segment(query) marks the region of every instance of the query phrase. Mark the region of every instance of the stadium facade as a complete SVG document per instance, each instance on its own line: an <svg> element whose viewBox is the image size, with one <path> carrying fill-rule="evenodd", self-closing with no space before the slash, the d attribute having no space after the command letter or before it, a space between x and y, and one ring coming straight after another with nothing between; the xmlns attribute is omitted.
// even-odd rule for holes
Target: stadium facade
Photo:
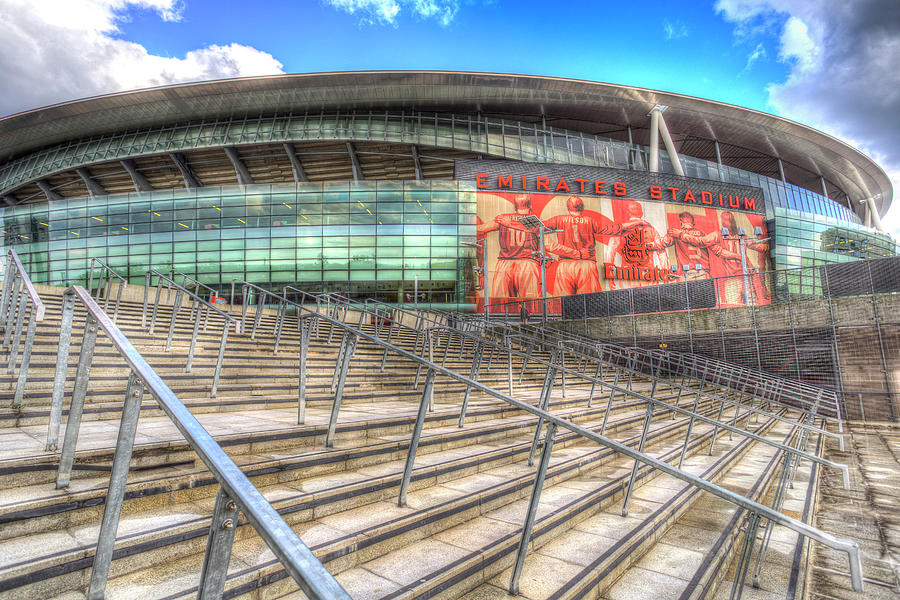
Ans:
<svg viewBox="0 0 900 600"><path fill-rule="evenodd" d="M94 256L137 283L149 268L178 270L224 291L234 277L276 288L287 285L397 301L409 300L415 288L424 302L473 307L488 289L492 300L535 297L543 286L553 296L720 276L895 255L897 243L881 231L880 219L893 200L889 179L876 163L848 145L814 129L770 115L718 102L633 87L547 77L457 72L348 72L246 78L162 87L73 101L0 119L0 189L5 246L15 248L35 282L61 285L82 281ZM532 214L557 232L542 235L518 222ZM722 291L722 303L744 303L747 294L738 285ZM538 258L542 244L553 260L542 273ZM476 268L486 262L490 282Z"/></svg>

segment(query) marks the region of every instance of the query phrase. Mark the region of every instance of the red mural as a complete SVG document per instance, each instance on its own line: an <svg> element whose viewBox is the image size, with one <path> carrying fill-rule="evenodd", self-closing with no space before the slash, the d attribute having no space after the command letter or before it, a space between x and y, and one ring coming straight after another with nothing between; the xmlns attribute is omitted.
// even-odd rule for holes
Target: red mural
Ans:
<svg viewBox="0 0 900 600"><path fill-rule="evenodd" d="M529 229L519 222L526 215L537 215L548 228L544 238L545 253L551 260L546 266L546 290L549 297L640 287L672 282L717 278L717 293L720 306L770 303L770 292L760 272L768 269L768 246L763 215L743 212L620 198L601 198L566 195L480 192L478 206L478 239L485 241L478 253L479 267L487 262L491 305L541 297L541 282L539 229ZM484 274L479 276L477 300L480 308L483 302ZM742 265L739 229L743 229L746 271ZM763 235L754 235L760 228Z"/></svg>

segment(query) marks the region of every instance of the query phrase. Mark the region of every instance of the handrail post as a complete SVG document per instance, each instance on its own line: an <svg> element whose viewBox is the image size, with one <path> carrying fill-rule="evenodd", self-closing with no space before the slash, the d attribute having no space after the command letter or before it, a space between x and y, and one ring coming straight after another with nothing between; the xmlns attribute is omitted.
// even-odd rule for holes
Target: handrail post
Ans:
<svg viewBox="0 0 900 600"><path fill-rule="evenodd" d="M217 494L209 530L209 534L198 588L198 600L220 600L223 594L236 530L238 522L239 510L235 502L220 488Z"/></svg>
<svg viewBox="0 0 900 600"><path fill-rule="evenodd" d="M17 272L14 277L12 292L9 299L9 303L7 307L6 319L2 344L3 348L8 348L10 345L13 327L18 309L20 304L21 296L20 290L24 288L24 282L21 274Z"/></svg>
<svg viewBox="0 0 900 600"><path fill-rule="evenodd" d="M9 349L9 359L7 367L7 374L12 375L15 371L16 361L18 354L18 350L21 339L21 334L24 322L28 299L27 290L23 280L18 304L14 331L11 345Z"/></svg>
<svg viewBox="0 0 900 600"><path fill-rule="evenodd" d="M307 366L307 361L308 351L313 324L307 319L298 317L301 329L300 332L299 381L298 392L298 413L297 424L305 424L306 402Z"/></svg>
<svg viewBox="0 0 900 600"><path fill-rule="evenodd" d="M151 272L147 271L145 274L145 281L142 312L141 329L146 328L146 317L151 276Z"/></svg>
<svg viewBox="0 0 900 600"><path fill-rule="evenodd" d="M556 430L556 423L550 422L547 427L544 446L528 507L525 521L510 582L509 590L511 595L519 595L519 580L522 571L536 516L542 490L548 468Z"/></svg>
<svg viewBox="0 0 900 600"><path fill-rule="evenodd" d="M110 476L109 484L98 539L98 543L93 562L88 595L88 600L103 599L108 579L118 525L125 493L127 480L144 389L142 381L132 372L129 378Z"/></svg>
<svg viewBox="0 0 900 600"><path fill-rule="evenodd" d="M549 364L545 377L544 384L539 401L539 408L544 411L548 410L550 400L556 377L556 368L555 363L556 351L552 350L550 355ZM543 416L539 416L535 433L527 461L528 466L532 466L540 438L540 434L543 427L544 420Z"/></svg>
<svg viewBox="0 0 900 600"><path fill-rule="evenodd" d="M69 411L64 438L56 484L57 489L63 489L68 487L72 468L74 461L74 457L89 379L98 327L97 322L89 313L86 319Z"/></svg>
<svg viewBox="0 0 900 600"><path fill-rule="evenodd" d="M179 289L177 289L172 309L171 318L167 338L165 349L166 353L170 350L175 328L178 313L181 307L183 299L183 292Z"/></svg>
<svg viewBox="0 0 900 600"><path fill-rule="evenodd" d="M349 364L357 342L357 336L348 332L344 334L345 342L345 346L340 367L338 381L331 412L326 438L326 447L331 448L333 445L338 416L343 396L345 382L349 368Z"/></svg>
<svg viewBox="0 0 900 600"><path fill-rule="evenodd" d="M199 331L200 322L199 315L199 309L198 311L197 318L194 319L194 324L187 360L185 370L186 373L190 373L192 368L192 363Z"/></svg>
<svg viewBox="0 0 900 600"><path fill-rule="evenodd" d="M70 295L64 295L63 298L60 330L56 366L52 394L46 447L46 451L56 451L57 449L63 401L71 341L71 335L73 324L75 297Z"/></svg>
<svg viewBox="0 0 900 600"><path fill-rule="evenodd" d="M223 329L217 356L217 361L214 372L214 376L211 391L210 398L215 398L222 368L225 350L227 341L229 324L228 321L223 321ZM235 330L239 326L235 322Z"/></svg>
<svg viewBox="0 0 900 600"><path fill-rule="evenodd" d="M625 495L621 515L625 518L628 514L628 508L631 496L635 483L638 471L640 465L639 461L635 458L632 471L628 485L625 491ZM653 415L653 411L654 403L648 402L647 410L638 447L638 452L643 453L648 433Z"/></svg>
<svg viewBox="0 0 900 600"><path fill-rule="evenodd" d="M2 295L0 295L0 326L2 326L4 317L8 308L12 290L13 274L15 267L14 262L9 254L7 254L7 263L5 268L3 285L2 290Z"/></svg>
<svg viewBox="0 0 900 600"><path fill-rule="evenodd" d="M484 344L477 341L479 340L473 340L474 346L473 356L469 376L473 380L477 382L484 351ZM471 385L466 385L458 422L458 427L463 427L467 410L468 402L470 397L471 389Z"/></svg>
<svg viewBox="0 0 900 600"><path fill-rule="evenodd" d="M27 378L36 330L37 321L36 316L36 307L32 304L32 310L29 319L22 359L18 376L12 408L16 409L21 407L23 403L25 386Z"/></svg>
<svg viewBox="0 0 900 600"><path fill-rule="evenodd" d="M415 458L425 419L428 408L432 401L435 372L430 368L427 373L414 427L411 438L400 486L398 501L398 505L402 507L406 506L408 489L411 479Z"/></svg>

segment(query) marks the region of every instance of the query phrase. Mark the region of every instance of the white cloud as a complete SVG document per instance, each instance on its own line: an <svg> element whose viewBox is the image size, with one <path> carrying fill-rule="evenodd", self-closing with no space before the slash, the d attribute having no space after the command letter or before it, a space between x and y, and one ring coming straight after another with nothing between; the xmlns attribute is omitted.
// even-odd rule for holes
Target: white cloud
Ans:
<svg viewBox="0 0 900 600"><path fill-rule="evenodd" d="M269 54L242 44L214 45L189 51L183 58L153 55L139 44L117 38L118 24L134 8L152 10L167 22L181 19L181 2L174 0L0 0L0 77L5 91L0 97L0 114L8 114L57 102L117 91L182 82L282 72L282 64Z"/></svg>
<svg viewBox="0 0 900 600"><path fill-rule="evenodd" d="M678 39L687 37L689 33L687 27L681 21L671 22L667 19L663 21L664 39L669 40Z"/></svg>
<svg viewBox="0 0 900 600"><path fill-rule="evenodd" d="M756 61L766 57L767 55L764 47L762 43L758 43L756 47L748 56L744 71L749 70Z"/></svg>
<svg viewBox="0 0 900 600"><path fill-rule="evenodd" d="M459 0L324 0L326 4L353 15L360 14L361 22L367 24L385 24L396 26L401 13L406 10L423 19L435 19L443 26L447 26L454 20L459 8Z"/></svg>
<svg viewBox="0 0 900 600"><path fill-rule="evenodd" d="M895 236L900 236L900 141L895 133L900 130L900 47L900 4L895 0L753 0L717 0L716 9L725 19L734 23L736 31L746 41L755 41L754 37L766 34L778 38L778 59L789 66L789 73L785 81L773 83L768 88L770 103L776 113L817 128L843 140L873 157L885 170L892 181L895 192L891 211L883 220L886 227L892 227Z"/></svg>
<svg viewBox="0 0 900 600"><path fill-rule="evenodd" d="M796 67L802 71L810 71L820 66L820 49L810 37L809 29L803 21L795 16L791 16L784 25L780 40L779 59L784 62L796 61Z"/></svg>

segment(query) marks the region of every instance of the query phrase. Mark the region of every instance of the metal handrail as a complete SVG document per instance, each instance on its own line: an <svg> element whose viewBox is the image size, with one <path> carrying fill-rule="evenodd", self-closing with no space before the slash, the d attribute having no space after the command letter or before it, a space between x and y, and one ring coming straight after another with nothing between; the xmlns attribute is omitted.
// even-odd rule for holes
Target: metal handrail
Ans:
<svg viewBox="0 0 900 600"><path fill-rule="evenodd" d="M321 319L345 332L342 348L338 356L341 388L349 365L349 359L358 340L362 339L389 349L394 353L427 368L428 372L400 488L400 501L403 505L411 476L415 455L427 410L432 401L434 377L439 374L448 377L533 415L549 425L541 462L544 473L555 428L561 427L631 458L667 474L746 509L752 513L786 527L848 555L853 589L859 591L863 590L863 585L859 545L855 542L841 539L694 475L609 438L570 422L465 376L333 318L290 301L275 293L253 286L281 302L289 303L308 313L313 320ZM526 547L531 532L526 532L520 545L520 553ZM335 398L332 413L340 408L340 393ZM538 477L535 489L539 493L543 477ZM303 353L304 337L301 332L301 357ZM310 332L312 326L300 326ZM645 397L649 404L654 399Z"/></svg>
<svg viewBox="0 0 900 600"><path fill-rule="evenodd" d="M237 319L155 269L150 269L145 274L145 282L142 312L142 327L146 327L146 315L148 306L150 282L154 274L158 278L149 331L152 335L154 329L160 301L161 287L160 282L164 282L169 286L177 290L172 310L165 349L166 353L170 350L177 318L182 302L182 297L185 293L192 301L190 317L194 322L189 350L185 368L185 373L190 373L199 332L201 315L205 310L204 331L207 329L210 313L214 312L223 318L223 325L210 394L211 399L216 397L227 341L229 324L234 324L235 333L241 333L242 322Z"/></svg>
<svg viewBox="0 0 900 600"><path fill-rule="evenodd" d="M113 317L114 323L117 319L122 293L127 287L128 283L126 279L117 273L102 260L92 256L89 271L88 290L93 296L94 292L93 284L94 278L95 264L99 264L101 268L97 283L96 298L100 298L102 293L104 300L104 310L108 309L110 292L113 278L119 280ZM106 284L104 289L104 275L106 280Z"/></svg>
<svg viewBox="0 0 900 600"><path fill-rule="evenodd" d="M208 291L209 291L211 295L218 297L218 290L206 284L200 282L199 280L171 267L168 273L172 274L176 274L182 277L182 284L185 288L184 283L187 281L189 281L198 287L203 288ZM170 275L170 278L175 278L171 275Z"/></svg>
<svg viewBox="0 0 900 600"><path fill-rule="evenodd" d="M109 340L129 366L131 371L100 529L97 549L94 556L88 598L102 598L108 579L117 529L123 501L143 391L146 387L221 487L216 500L199 588L201 598L220 598L223 592L238 515L242 513L307 596L315 600L350 600L349 596L311 551L135 348L83 287L75 286L64 292L63 321L71 328L76 297L88 312L79 364L57 479L57 488L68 487L80 425L84 396L98 326L104 330ZM68 354L68 338L60 337L60 353ZM61 370L65 377L65 362Z"/></svg>
<svg viewBox="0 0 900 600"><path fill-rule="evenodd" d="M30 278L24 268L15 250L9 248L2 291L0 295L0 327L4 332L2 344L3 348L9 348L10 353L6 371L8 375L14 375L27 306L30 301L31 307L29 313L24 345L13 401L11 407L18 410L22 405L37 324L45 318L45 307Z"/></svg>
<svg viewBox="0 0 900 600"><path fill-rule="evenodd" d="M507 330L513 329L527 332L531 335L543 338L551 338L552 342L582 343L586 345L593 345L598 341L574 334L557 330L536 329L529 325L527 326L499 321L490 323L491 327L501 327ZM785 382L795 387L808 390L813 396L828 390L801 381L780 376L766 374L766 380L779 382L779 393L786 391ZM603 341L604 348L618 348L621 352L634 353L650 353L651 351L623 346ZM738 365L710 358L707 362L716 362L734 369L740 368L749 373L757 373L762 376L761 372L752 370ZM835 416L815 415L819 418L823 418L837 422L839 430L843 430L839 411ZM800 395L791 397L803 403L811 403ZM785 405L789 408L809 412L805 408L792 405ZM706 361L707 357L695 359Z"/></svg>
<svg viewBox="0 0 900 600"><path fill-rule="evenodd" d="M608 388L613 397L618 393L628 396L633 396L642 401L651 402L665 410L676 412L751 438L798 456L841 471L845 490L850 488L848 465L834 462L806 452L784 447L721 420L703 416L696 411L688 410L640 393L626 387L608 383L601 377L592 376L563 365L559 365L480 336L448 327L436 327L429 330L444 329L482 344L488 344L493 348L558 371L592 384L592 393L595 385ZM793 427L838 439L841 451L844 447L843 436L808 423L797 422L787 418L725 397L714 396L710 394L673 381L667 381L665 385L679 390L679 399L684 391L701 394L708 398L740 408L744 408L751 412L788 423ZM607 363L614 368L641 375L648 375L626 365ZM510 368L509 379L511 388L512 374ZM783 407L789 409L793 407Z"/></svg>

